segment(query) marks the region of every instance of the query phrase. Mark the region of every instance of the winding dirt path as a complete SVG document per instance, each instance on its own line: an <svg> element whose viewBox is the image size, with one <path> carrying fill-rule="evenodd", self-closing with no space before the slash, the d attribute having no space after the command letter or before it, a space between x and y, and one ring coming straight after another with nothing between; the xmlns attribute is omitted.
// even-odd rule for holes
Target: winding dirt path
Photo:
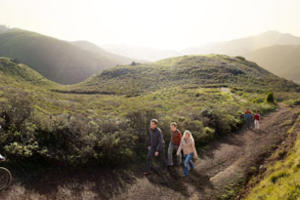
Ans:
<svg viewBox="0 0 300 200"><path fill-rule="evenodd" d="M230 184L239 182L247 177L252 167L257 165L284 140L286 132L291 127L290 123L285 123L289 120L294 121L296 116L291 108L281 105L279 109L264 117L261 121L261 130L244 130L215 142L204 152L199 152L201 158L197 160L195 169L188 178L182 177L183 169L179 167L166 171L162 172L158 170L153 174L149 176L143 176L141 170L137 170L137 172L119 172L109 171L105 172L98 170L88 172L75 174L71 172L46 176L36 182L27 184L21 183L16 180L12 186L7 190L0 193L0 199L8 200L29 199L27 200L47 199L97 200L107 199L120 200L130 199L137 200L165 200L188 199L213 200L223 193Z"/></svg>

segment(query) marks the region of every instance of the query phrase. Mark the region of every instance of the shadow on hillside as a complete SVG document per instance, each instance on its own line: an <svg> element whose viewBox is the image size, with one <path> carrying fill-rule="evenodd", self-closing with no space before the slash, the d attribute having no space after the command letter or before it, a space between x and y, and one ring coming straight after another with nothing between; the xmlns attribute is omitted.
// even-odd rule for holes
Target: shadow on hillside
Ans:
<svg viewBox="0 0 300 200"><path fill-rule="evenodd" d="M167 187L175 191L180 193L184 196L188 197L192 194L189 193L190 190L186 187L191 187L187 185L192 185L199 193L203 192L208 188L213 189L213 186L210 181L208 176L206 175L201 174L195 170L191 171L188 177L184 177L183 174L183 167L181 166L176 166L178 167L173 167L166 170L162 170L158 167L155 168L152 175L147 176L148 180L153 184L159 185L163 187Z"/></svg>
<svg viewBox="0 0 300 200"><path fill-rule="evenodd" d="M132 172L123 170L101 169L100 168L75 170L61 169L57 169L49 169L45 171L41 172L36 172L23 170L24 175L20 175L20 172L15 172L18 174L17 179L13 182L21 183L21 186L25 188L27 193L37 193L40 195L44 195L49 197L49 195L54 195L56 196L59 192L61 196L62 195L68 194L74 197L82 195L82 190L93 194L96 199L108 199L115 195L120 193L125 192L127 186L135 183L136 179L136 175ZM63 197L68 199L68 196Z"/></svg>

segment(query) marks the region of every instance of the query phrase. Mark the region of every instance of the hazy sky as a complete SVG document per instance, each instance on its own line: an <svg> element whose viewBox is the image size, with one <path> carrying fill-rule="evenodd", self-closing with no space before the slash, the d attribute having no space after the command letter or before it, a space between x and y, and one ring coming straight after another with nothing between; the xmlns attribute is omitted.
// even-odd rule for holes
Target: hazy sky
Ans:
<svg viewBox="0 0 300 200"><path fill-rule="evenodd" d="M300 27L299 23L300 15L300 0L0 0L0 24L21 28L38 32L65 40L87 40L95 43L99 45L108 43L119 44L128 44L140 46L146 46L164 49L181 49L187 47L210 42L227 40L259 33L269 30L277 30L281 32L287 32L300 36Z"/></svg>

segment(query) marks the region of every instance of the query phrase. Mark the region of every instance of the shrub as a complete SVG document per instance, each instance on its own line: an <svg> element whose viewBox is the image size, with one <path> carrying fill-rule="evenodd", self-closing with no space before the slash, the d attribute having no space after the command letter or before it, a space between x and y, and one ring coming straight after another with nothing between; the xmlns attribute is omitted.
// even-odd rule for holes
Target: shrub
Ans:
<svg viewBox="0 0 300 200"><path fill-rule="evenodd" d="M266 97L266 102L269 103L275 104L275 99L273 93L274 92L269 92Z"/></svg>

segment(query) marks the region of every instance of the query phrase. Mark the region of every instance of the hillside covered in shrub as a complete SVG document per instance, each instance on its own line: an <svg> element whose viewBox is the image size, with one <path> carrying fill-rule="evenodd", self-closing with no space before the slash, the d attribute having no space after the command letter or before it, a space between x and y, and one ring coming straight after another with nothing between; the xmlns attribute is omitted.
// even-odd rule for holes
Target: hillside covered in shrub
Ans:
<svg viewBox="0 0 300 200"><path fill-rule="evenodd" d="M209 56L187 56L163 60L156 63L117 67L104 72L76 85L64 86L49 81L25 65L16 63L13 59L5 58L0 58L0 123L2 127L0 141L0 151L8 157L11 162L37 161L41 163L74 166L92 164L103 166L119 166L133 161L144 159L146 149L147 131L150 119L158 118L167 143L169 140L169 122L177 121L181 130L189 129L194 135L196 144L199 148L203 148L213 140L231 134L243 126L243 111L249 107L253 110L259 110L262 114L274 109L278 101L296 102L299 97L299 86L293 83L277 77L256 65L243 59L216 55ZM269 91L273 92L274 102L268 102L266 98Z"/></svg>

